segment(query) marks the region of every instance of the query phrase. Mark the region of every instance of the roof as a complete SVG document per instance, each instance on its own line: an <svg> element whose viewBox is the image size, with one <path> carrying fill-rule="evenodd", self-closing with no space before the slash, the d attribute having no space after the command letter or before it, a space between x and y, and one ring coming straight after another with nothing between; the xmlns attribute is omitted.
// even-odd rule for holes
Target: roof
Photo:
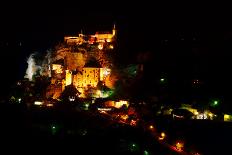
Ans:
<svg viewBox="0 0 232 155"><path fill-rule="evenodd" d="M102 67L98 61L94 58L90 58L92 59L89 59L87 63L86 63L84 67L92 67L101 68Z"/></svg>
<svg viewBox="0 0 232 155"><path fill-rule="evenodd" d="M53 64L59 64L64 65L64 59L61 59L54 61Z"/></svg>

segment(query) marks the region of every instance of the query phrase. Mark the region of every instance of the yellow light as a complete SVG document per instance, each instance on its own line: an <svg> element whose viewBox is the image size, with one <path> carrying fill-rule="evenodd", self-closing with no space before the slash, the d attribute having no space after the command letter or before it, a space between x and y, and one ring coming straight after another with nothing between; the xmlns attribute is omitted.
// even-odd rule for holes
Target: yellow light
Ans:
<svg viewBox="0 0 232 155"><path fill-rule="evenodd" d="M165 133L163 131L161 134L161 137L165 137Z"/></svg>
<svg viewBox="0 0 232 155"><path fill-rule="evenodd" d="M213 117L213 114L211 113L207 114L211 117Z"/></svg>
<svg viewBox="0 0 232 155"><path fill-rule="evenodd" d="M230 115L226 114L224 114L224 121L230 121Z"/></svg>
<svg viewBox="0 0 232 155"><path fill-rule="evenodd" d="M152 125L149 126L150 129L154 129L154 126Z"/></svg>
<svg viewBox="0 0 232 155"><path fill-rule="evenodd" d="M50 103L46 105L49 107L53 107L53 104Z"/></svg>
<svg viewBox="0 0 232 155"><path fill-rule="evenodd" d="M112 45L110 45L109 48L112 49L115 47Z"/></svg>
<svg viewBox="0 0 232 155"><path fill-rule="evenodd" d="M103 68L100 68L100 80L101 82L104 78L104 72Z"/></svg>
<svg viewBox="0 0 232 155"><path fill-rule="evenodd" d="M184 144L180 142L177 142L176 144L176 148L181 151L184 146Z"/></svg>
<svg viewBox="0 0 232 155"><path fill-rule="evenodd" d="M68 70L66 70L66 81L65 79L66 85L65 83L66 86L71 84L72 82L72 75L70 71Z"/></svg>
<svg viewBox="0 0 232 155"><path fill-rule="evenodd" d="M121 117L120 115L121 119L125 120L124 121L128 119L128 115L121 115Z"/></svg>
<svg viewBox="0 0 232 155"><path fill-rule="evenodd" d="M163 132L162 132L159 138L159 140L163 140L165 138L166 134Z"/></svg>
<svg viewBox="0 0 232 155"><path fill-rule="evenodd" d="M194 111L194 115L197 115L200 114L196 111Z"/></svg>
<svg viewBox="0 0 232 155"><path fill-rule="evenodd" d="M103 45L101 44L99 44L98 47L98 49L102 50L103 49Z"/></svg>
<svg viewBox="0 0 232 155"><path fill-rule="evenodd" d="M128 108L129 104L128 101L120 100L119 102L115 102L115 106L116 108L120 108L124 105L126 105Z"/></svg>
<svg viewBox="0 0 232 155"><path fill-rule="evenodd" d="M44 103L40 101L36 101L35 100L34 105L38 105L38 106L43 104Z"/></svg>
<svg viewBox="0 0 232 155"><path fill-rule="evenodd" d="M56 73L62 73L63 71L62 66L59 64L52 64L52 70L55 70Z"/></svg>

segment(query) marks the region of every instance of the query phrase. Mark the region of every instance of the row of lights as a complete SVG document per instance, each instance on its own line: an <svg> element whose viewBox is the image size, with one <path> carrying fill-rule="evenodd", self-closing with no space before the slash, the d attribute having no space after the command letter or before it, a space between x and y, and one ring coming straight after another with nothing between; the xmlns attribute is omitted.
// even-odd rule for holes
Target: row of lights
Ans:
<svg viewBox="0 0 232 155"><path fill-rule="evenodd" d="M175 150L179 152L183 151L184 145L184 143L180 141L176 141L175 145L174 146ZM165 132L161 132L158 136L158 140L160 141L164 141L166 139L166 135ZM150 129L153 133L155 131L155 127L152 125L150 125L149 127L149 131Z"/></svg>

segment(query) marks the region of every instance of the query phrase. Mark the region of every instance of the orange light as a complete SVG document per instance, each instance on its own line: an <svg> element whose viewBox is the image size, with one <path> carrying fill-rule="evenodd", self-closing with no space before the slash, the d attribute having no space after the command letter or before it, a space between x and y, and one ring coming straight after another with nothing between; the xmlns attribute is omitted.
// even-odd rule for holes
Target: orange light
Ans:
<svg viewBox="0 0 232 155"><path fill-rule="evenodd" d="M53 104L49 103L48 105L47 103L47 107L53 107Z"/></svg>
<svg viewBox="0 0 232 155"><path fill-rule="evenodd" d="M176 145L176 149L180 151L182 151L182 150L184 146L185 145L181 142L177 142Z"/></svg>

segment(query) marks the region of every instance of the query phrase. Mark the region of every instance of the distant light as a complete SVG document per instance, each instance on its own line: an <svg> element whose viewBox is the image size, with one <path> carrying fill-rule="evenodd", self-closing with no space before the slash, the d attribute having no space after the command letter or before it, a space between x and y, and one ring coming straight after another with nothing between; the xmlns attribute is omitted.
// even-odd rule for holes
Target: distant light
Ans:
<svg viewBox="0 0 232 155"><path fill-rule="evenodd" d="M109 108L96 108L100 111L111 111L113 109Z"/></svg>
<svg viewBox="0 0 232 155"><path fill-rule="evenodd" d="M149 126L150 129L154 129L154 126L152 125Z"/></svg>
<svg viewBox="0 0 232 155"><path fill-rule="evenodd" d="M103 49L103 45L101 44L99 44L98 47L98 49L102 50Z"/></svg>
<svg viewBox="0 0 232 155"><path fill-rule="evenodd" d="M198 115L199 113L200 112L194 111L194 115Z"/></svg>
<svg viewBox="0 0 232 155"><path fill-rule="evenodd" d="M214 105L218 105L218 101L216 101L218 100L214 101Z"/></svg>
<svg viewBox="0 0 232 155"><path fill-rule="evenodd" d="M53 104L49 103L48 105L47 103L47 107L53 107Z"/></svg>
<svg viewBox="0 0 232 155"><path fill-rule="evenodd" d="M135 120L131 120L130 125L132 126L136 126L137 121Z"/></svg>
<svg viewBox="0 0 232 155"><path fill-rule="evenodd" d="M88 105L87 103L83 105L87 108L89 107L89 104Z"/></svg>
<svg viewBox="0 0 232 155"><path fill-rule="evenodd" d="M109 46L111 50L112 49L115 47L112 45Z"/></svg>
<svg viewBox="0 0 232 155"><path fill-rule="evenodd" d="M74 100L75 102L75 97L74 96L70 97L69 95L69 101L73 102Z"/></svg>
<svg viewBox="0 0 232 155"><path fill-rule="evenodd" d="M162 132L159 138L159 140L163 140L165 138L166 134L163 132Z"/></svg>
<svg viewBox="0 0 232 155"><path fill-rule="evenodd" d="M18 100L19 104L21 102L21 98L19 98Z"/></svg>
<svg viewBox="0 0 232 155"><path fill-rule="evenodd" d="M162 78L161 77L160 82L164 82L165 80L166 79Z"/></svg>
<svg viewBox="0 0 232 155"><path fill-rule="evenodd" d="M43 102L41 101L36 101L35 100L34 105L39 105L37 106L42 105L43 105Z"/></svg>
<svg viewBox="0 0 232 155"><path fill-rule="evenodd" d="M181 142L177 142L176 145L177 150L182 151L182 150L184 146L185 145Z"/></svg>
<svg viewBox="0 0 232 155"><path fill-rule="evenodd" d="M136 143L132 143L129 147L129 149L131 152L135 152L139 151L139 147Z"/></svg>
<svg viewBox="0 0 232 155"><path fill-rule="evenodd" d="M144 149L143 155L149 155L149 152L145 150Z"/></svg>
<svg viewBox="0 0 232 155"><path fill-rule="evenodd" d="M161 134L161 137L165 137L165 133L163 131Z"/></svg>
<svg viewBox="0 0 232 155"><path fill-rule="evenodd" d="M51 131L53 135L57 132L57 127L54 125L51 126Z"/></svg>

